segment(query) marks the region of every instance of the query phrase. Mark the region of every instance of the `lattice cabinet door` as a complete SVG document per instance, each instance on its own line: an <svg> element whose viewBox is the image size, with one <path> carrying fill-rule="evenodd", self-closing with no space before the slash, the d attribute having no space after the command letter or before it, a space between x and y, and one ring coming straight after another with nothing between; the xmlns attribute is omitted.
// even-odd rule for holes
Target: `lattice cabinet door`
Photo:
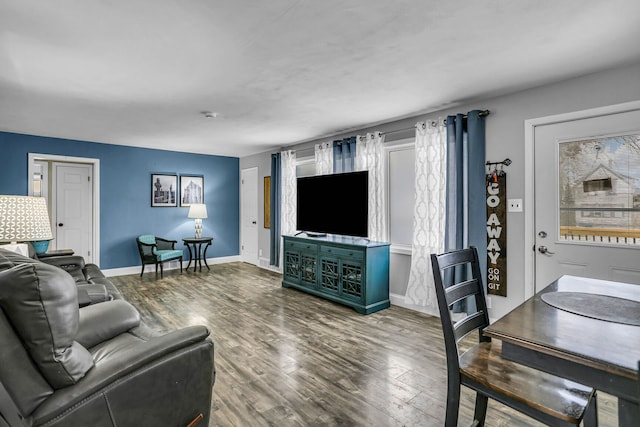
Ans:
<svg viewBox="0 0 640 427"><path fill-rule="evenodd" d="M301 268L300 267L300 252L286 251L284 257L284 274L285 278L295 281L299 281Z"/></svg>
<svg viewBox="0 0 640 427"><path fill-rule="evenodd" d="M340 262L334 258L321 257L320 274L320 279L319 286L322 291L335 294L339 294L340 268Z"/></svg>
<svg viewBox="0 0 640 427"><path fill-rule="evenodd" d="M349 261L342 261L340 266L341 284L340 292L343 297L357 300L359 301L363 299L365 292L364 267L362 263Z"/></svg>
<svg viewBox="0 0 640 427"><path fill-rule="evenodd" d="M301 282L306 285L312 287L316 287L317 271L317 255L312 253L308 254L301 252L300 255L300 264L301 268L300 277Z"/></svg>

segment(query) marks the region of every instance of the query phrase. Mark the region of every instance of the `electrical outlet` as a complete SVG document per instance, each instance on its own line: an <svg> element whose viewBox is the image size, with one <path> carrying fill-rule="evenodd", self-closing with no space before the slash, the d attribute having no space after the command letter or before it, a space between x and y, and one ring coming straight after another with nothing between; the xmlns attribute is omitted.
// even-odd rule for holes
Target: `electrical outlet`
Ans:
<svg viewBox="0 0 640 427"><path fill-rule="evenodd" d="M259 256L262 256L263 252L262 249L259 249Z"/></svg>
<svg viewBox="0 0 640 427"><path fill-rule="evenodd" d="M491 298L487 296L486 299L486 304L488 309L489 309L493 308L491 306Z"/></svg>
<svg viewBox="0 0 640 427"><path fill-rule="evenodd" d="M523 212L523 206L522 199L508 199L508 212Z"/></svg>

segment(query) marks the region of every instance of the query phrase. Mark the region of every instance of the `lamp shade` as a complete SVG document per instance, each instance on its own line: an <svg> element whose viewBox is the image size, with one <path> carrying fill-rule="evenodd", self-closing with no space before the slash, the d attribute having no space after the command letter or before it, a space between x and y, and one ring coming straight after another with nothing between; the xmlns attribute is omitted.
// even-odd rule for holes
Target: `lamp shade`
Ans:
<svg viewBox="0 0 640 427"><path fill-rule="evenodd" d="M50 240L53 238L51 230L50 221L47 208L46 199L43 197L0 195L0 242L29 242L46 240Z"/></svg>
<svg viewBox="0 0 640 427"><path fill-rule="evenodd" d="M204 219L207 218L207 211L206 204L191 204L189 209L188 218Z"/></svg>

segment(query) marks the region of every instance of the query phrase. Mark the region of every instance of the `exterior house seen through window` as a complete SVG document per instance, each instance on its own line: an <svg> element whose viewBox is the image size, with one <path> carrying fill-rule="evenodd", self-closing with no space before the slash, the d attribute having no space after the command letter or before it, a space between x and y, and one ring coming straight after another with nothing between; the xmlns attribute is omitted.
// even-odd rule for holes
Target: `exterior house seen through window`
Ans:
<svg viewBox="0 0 640 427"><path fill-rule="evenodd" d="M640 133L563 142L559 143L559 236L562 241L584 242L620 245L640 245Z"/></svg>

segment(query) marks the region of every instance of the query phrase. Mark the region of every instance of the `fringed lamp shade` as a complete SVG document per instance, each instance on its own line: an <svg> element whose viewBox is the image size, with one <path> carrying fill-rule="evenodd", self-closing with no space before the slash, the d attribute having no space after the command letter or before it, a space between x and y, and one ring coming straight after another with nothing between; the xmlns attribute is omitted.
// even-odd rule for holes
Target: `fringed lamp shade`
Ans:
<svg viewBox="0 0 640 427"><path fill-rule="evenodd" d="M0 195L0 242L24 242L47 241L53 239L45 197L18 196Z"/></svg>

